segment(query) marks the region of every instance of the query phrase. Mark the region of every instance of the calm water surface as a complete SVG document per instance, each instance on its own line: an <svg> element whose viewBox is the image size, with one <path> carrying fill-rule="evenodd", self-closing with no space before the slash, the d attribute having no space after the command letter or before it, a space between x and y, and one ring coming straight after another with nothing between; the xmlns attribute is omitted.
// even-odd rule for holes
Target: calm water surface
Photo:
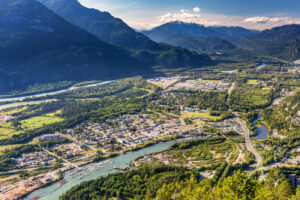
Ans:
<svg viewBox="0 0 300 200"><path fill-rule="evenodd" d="M68 190L74 186L84 181L92 180L102 176L109 175L107 174L118 172L113 168L124 166L128 166L131 161L140 156L154 152L158 152L166 149L177 141L168 141L170 142L161 143L139 150L134 152L130 152L108 160L103 162L90 164L82 167L84 170L80 172L76 172L76 170L71 170L64 173L63 181L67 181L68 182L61 187L58 187L58 183L54 183L44 188L39 189L35 191L25 198L25 200L29 200L35 197L40 197L40 200L58 200L59 196L60 196Z"/></svg>
<svg viewBox="0 0 300 200"><path fill-rule="evenodd" d="M262 124L258 125L257 122L260 118L261 120L262 115L261 117L261 114L258 114L258 118L257 119L253 121L253 125L255 126L257 130L257 135L253 138L260 140L264 140L268 139L268 135L269 131L268 129L264 123L260 123Z"/></svg>

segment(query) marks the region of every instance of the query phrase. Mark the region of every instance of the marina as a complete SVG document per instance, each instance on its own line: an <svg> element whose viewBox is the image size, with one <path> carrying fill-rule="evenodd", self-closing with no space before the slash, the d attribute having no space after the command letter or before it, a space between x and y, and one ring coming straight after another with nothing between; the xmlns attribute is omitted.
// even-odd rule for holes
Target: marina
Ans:
<svg viewBox="0 0 300 200"><path fill-rule="evenodd" d="M58 200L60 195L61 195L71 188L80 183L86 181L92 180L98 178L102 176L106 176L112 173L115 173L119 171L118 169L124 169L124 170L128 168L131 161L132 161L138 157L143 155L161 151L166 149L176 142L174 141L171 141L163 143L159 143L149 147L136 151L132 152L128 152L125 154L120 155L116 157L102 162L89 164L81 167L82 171L75 169L68 171L63 174L63 179L59 182L65 182L59 188L57 183L53 183L46 187L36 190L23 199L26 200L50 200L48 199L54 200Z"/></svg>

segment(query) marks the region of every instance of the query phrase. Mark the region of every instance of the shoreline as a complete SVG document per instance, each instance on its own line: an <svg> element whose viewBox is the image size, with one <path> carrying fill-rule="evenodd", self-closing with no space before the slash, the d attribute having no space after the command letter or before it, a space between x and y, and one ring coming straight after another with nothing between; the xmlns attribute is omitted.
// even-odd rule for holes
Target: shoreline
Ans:
<svg viewBox="0 0 300 200"><path fill-rule="evenodd" d="M118 157L122 155L130 152L134 152L160 143L165 143L171 141L175 141L179 138L177 137L172 137L169 139L162 139L143 144L145 145L135 147L131 149L126 150L121 152L116 153L112 153L105 157L101 157L104 159L100 160L94 161L93 160L85 163L81 165L79 165L80 167L90 165L88 164L99 163L108 160L108 159ZM45 184L40 187L38 187L31 191L24 194L16 199L17 200L22 200L28 196L35 191L46 187L50 185L54 184L65 178L64 173L65 173L75 168L73 167L67 169L67 168L63 170L57 169L61 171L61 176L57 179L51 182ZM93 158L96 159L97 157ZM49 171L48 173L50 173Z"/></svg>

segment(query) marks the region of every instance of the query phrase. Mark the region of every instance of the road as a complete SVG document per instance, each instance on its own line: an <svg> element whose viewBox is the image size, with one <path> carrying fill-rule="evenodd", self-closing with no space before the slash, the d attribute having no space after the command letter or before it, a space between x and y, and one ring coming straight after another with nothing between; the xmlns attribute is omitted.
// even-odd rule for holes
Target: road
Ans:
<svg viewBox="0 0 300 200"><path fill-rule="evenodd" d="M226 99L225 104L227 108L228 109L229 109L228 102L230 94L231 94L235 87L236 83L237 82L233 82L231 85L231 86L228 90L228 94Z"/></svg>
<svg viewBox="0 0 300 200"><path fill-rule="evenodd" d="M70 162L67 160L48 150L40 146L40 144L38 144L41 149L50 155L51 155L59 159L60 159L65 162L66 166L70 168L75 168L80 171L83 170L75 164Z"/></svg>
<svg viewBox="0 0 300 200"><path fill-rule="evenodd" d="M260 155L253 146L252 142L250 137L251 133L247 126L246 127L246 122L238 118L237 117L237 122L239 123L243 130L245 134L245 140L247 149L255 156L256 160L256 164L254 166L255 168L259 168L262 164L262 160L263 161L261 156Z"/></svg>
<svg viewBox="0 0 300 200"><path fill-rule="evenodd" d="M233 82L231 86L228 91L228 95L230 95L235 87L236 83L237 82Z"/></svg>
<svg viewBox="0 0 300 200"><path fill-rule="evenodd" d="M288 161L289 155L292 150L297 149L297 147L295 148L293 148L287 151L284 156L283 159L282 159L275 163L271 163L265 166L262 166L252 171L251 172L250 174L254 173L256 171L263 171L267 170L271 168L277 167L281 167L285 166L288 167L292 167L290 166L289 166Z"/></svg>

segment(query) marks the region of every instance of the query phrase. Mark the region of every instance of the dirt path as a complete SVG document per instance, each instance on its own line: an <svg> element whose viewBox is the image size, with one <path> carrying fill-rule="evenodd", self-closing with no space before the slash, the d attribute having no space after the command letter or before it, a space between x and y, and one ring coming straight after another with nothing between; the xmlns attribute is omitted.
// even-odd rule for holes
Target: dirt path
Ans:
<svg viewBox="0 0 300 200"><path fill-rule="evenodd" d="M234 89L236 84L236 82L233 82L231 86L228 91L228 95L230 95Z"/></svg>

